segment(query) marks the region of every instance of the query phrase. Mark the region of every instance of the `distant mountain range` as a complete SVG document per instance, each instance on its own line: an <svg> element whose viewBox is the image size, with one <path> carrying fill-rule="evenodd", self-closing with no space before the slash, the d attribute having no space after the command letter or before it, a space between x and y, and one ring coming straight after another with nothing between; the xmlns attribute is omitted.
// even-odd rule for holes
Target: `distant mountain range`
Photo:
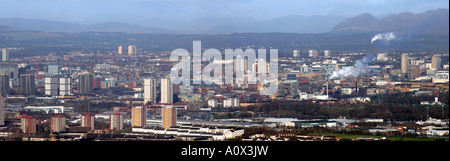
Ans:
<svg viewBox="0 0 450 161"><path fill-rule="evenodd" d="M332 32L362 33L367 32L395 32L401 34L432 34L434 35L449 34L449 9L440 9L428 11L424 13L415 14L411 13L402 13L388 16L381 19L378 19L371 15L372 14L365 13L355 17L344 20L333 28Z"/></svg>
<svg viewBox="0 0 450 161"><path fill-rule="evenodd" d="M336 25L346 18L342 16L322 16L318 15L308 16L291 15L268 20L259 21L253 20L233 22L229 22L217 25L212 27L210 31L218 32L239 33L260 33L273 32L296 33L324 33L328 32Z"/></svg>
<svg viewBox="0 0 450 161"><path fill-rule="evenodd" d="M27 30L49 32L66 32L70 33L96 31L97 32L115 32L138 33L208 33L212 34L219 33L247 33L251 32L255 33L262 32L306 33L324 33L329 31L338 23L345 19L345 17L339 16L306 16L292 15L264 21L259 21L252 19L240 19L236 20L222 19L208 19L194 20L190 21L186 20L171 21L158 19L152 19L140 21L139 23L145 25L138 25L116 22L109 22L90 25L84 25L72 23L36 19L8 18L0 18L0 25L8 26L14 28L27 31ZM159 27L145 27L147 26L161 26Z"/></svg>
<svg viewBox="0 0 450 161"><path fill-rule="evenodd" d="M14 28L18 30L32 31L55 32L64 32L73 33L94 31L99 32L115 32L138 33L169 33L170 31L162 29L142 26L129 24L125 23L115 22L108 22L90 25L84 25L72 23L53 21L37 19L8 18L0 18L0 25L3 25L5 29L5 27Z"/></svg>
<svg viewBox="0 0 450 161"><path fill-rule="evenodd" d="M177 34L204 33L208 34L223 33L268 33L272 32L293 33L367 33L394 32L402 34L433 34L437 35L444 34L449 34L449 9L439 9L417 14L409 13L403 13L391 15L378 19L371 14L365 13L355 17L349 18L341 16L305 16L293 15L267 20L260 21L252 19L224 20L220 19L188 20L172 21L155 19L137 22L134 24L115 22L108 22L89 25L84 25L72 23L54 21L35 19L11 18L0 18L0 32L11 32L15 31L30 32L57 32L74 33L94 31L95 32L114 32L137 33L172 33ZM155 27L146 27L148 26L157 26Z"/></svg>

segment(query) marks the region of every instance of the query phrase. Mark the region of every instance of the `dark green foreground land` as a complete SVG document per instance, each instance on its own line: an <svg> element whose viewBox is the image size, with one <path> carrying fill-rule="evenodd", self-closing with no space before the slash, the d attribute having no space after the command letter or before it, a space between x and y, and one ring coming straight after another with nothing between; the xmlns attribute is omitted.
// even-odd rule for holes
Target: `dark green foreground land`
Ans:
<svg viewBox="0 0 450 161"><path fill-rule="evenodd" d="M367 135L349 134L330 133L308 133L308 135L316 135L333 136L338 137L342 140L343 139L347 139L366 138L379 138L386 137L387 140L394 141L436 141L438 138L438 140L443 139L446 141L450 141L448 137L409 137L391 136L385 136Z"/></svg>

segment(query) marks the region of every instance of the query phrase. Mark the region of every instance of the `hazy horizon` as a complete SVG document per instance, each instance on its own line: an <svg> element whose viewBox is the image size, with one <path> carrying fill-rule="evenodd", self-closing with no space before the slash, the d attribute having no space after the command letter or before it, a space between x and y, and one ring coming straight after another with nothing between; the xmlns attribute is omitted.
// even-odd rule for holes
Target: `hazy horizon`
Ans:
<svg viewBox="0 0 450 161"><path fill-rule="evenodd" d="M439 0L424 1L418 0L332 0L313 1L265 0L232 0L228 1L212 0L193 0L189 1L175 0L51 0L3 0L0 6L0 18L38 19L82 25L93 25L111 22L128 23L140 29L146 27L173 32L190 33L221 33L244 32L282 32L305 33L322 33L331 31L336 25L345 19L368 13L379 19L391 15L408 12L414 14L423 13L430 10L448 9L449 1ZM36 30L46 30L46 28L34 28L30 25L22 25L17 28Z"/></svg>
<svg viewBox="0 0 450 161"><path fill-rule="evenodd" d="M280 0L276 1L268 0L261 1L253 0L233 0L229 1L211 0L194 0L190 1L172 0L80 0L76 1L70 0L42 0L38 1L30 0L3 0L0 6L0 18L20 18L39 19L82 24L92 24L106 22L120 22L137 24L141 21L156 19L185 21L194 20L210 21L219 20L236 19L262 21L293 15L308 16L318 15L321 16L333 16L352 17L364 13L369 13L377 17L381 17L392 14L396 14L405 12L418 13L444 8L448 9L449 1L445 0L433 0L429 1L413 0L360 0L298 1Z"/></svg>

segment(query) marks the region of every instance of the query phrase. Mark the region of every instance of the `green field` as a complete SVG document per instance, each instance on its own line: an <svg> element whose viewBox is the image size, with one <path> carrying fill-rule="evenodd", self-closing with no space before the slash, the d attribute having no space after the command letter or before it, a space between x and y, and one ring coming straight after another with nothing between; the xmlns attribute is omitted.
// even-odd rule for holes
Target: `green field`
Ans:
<svg viewBox="0 0 450 161"><path fill-rule="evenodd" d="M391 141L434 141L437 139L444 139L449 142L449 138L442 137L430 138L426 138L418 137L420 138L412 137L408 137L390 136L384 136L366 135L348 134L330 133L309 133L306 135L316 135L333 136L338 137L341 139L355 139L360 137L369 138L378 138L387 137L385 138Z"/></svg>

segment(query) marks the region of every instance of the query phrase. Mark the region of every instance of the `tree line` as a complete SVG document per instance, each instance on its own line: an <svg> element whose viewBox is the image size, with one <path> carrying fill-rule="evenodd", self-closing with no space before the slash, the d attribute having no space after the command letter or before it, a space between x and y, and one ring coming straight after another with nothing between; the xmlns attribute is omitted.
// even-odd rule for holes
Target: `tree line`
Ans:
<svg viewBox="0 0 450 161"><path fill-rule="evenodd" d="M312 101L273 101L260 106L250 106L242 109L242 112L251 111L258 115L301 118L335 118L344 117L352 119L374 118L395 121L410 121L425 120L429 117L444 119L448 118L449 109L449 105L441 106L425 106L414 104L381 103L379 104L360 104L338 103L325 105L321 105L317 103L313 103Z"/></svg>

